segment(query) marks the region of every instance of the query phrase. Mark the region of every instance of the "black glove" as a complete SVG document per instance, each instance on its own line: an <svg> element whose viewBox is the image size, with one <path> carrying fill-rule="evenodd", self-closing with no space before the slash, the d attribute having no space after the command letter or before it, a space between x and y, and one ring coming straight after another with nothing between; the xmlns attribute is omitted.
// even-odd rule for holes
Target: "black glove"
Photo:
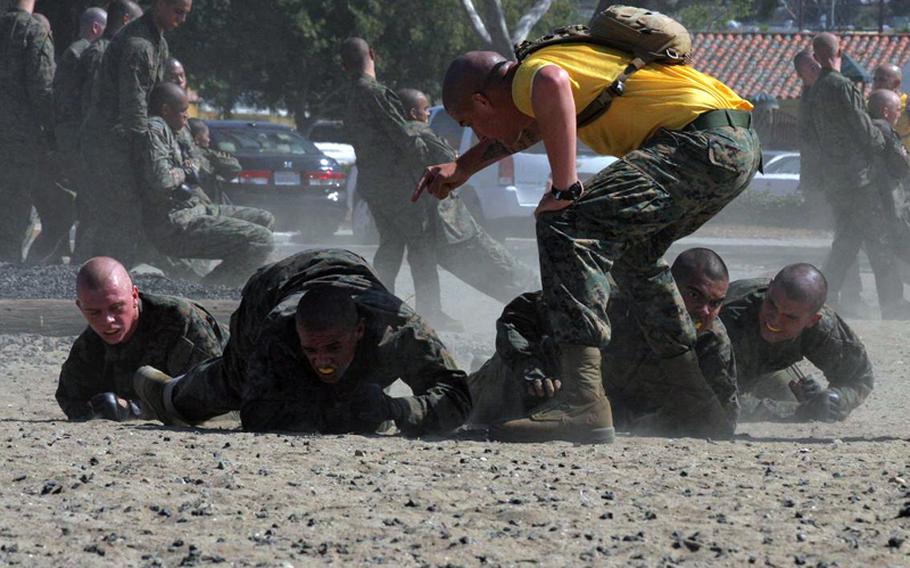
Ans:
<svg viewBox="0 0 910 568"><path fill-rule="evenodd" d="M132 401L128 401L128 406L125 408L119 404L117 395L112 392L105 392L95 395L90 399L89 404L92 410L93 418L100 418L119 422L139 418L141 411L137 405Z"/></svg>
<svg viewBox="0 0 910 568"><path fill-rule="evenodd" d="M404 413L398 400L385 394L380 386L374 383L365 382L360 384L356 390L350 395L349 405L353 415L362 422L366 430L374 431L384 422L388 420L398 420Z"/></svg>
<svg viewBox="0 0 910 568"><path fill-rule="evenodd" d="M824 390L820 382L813 376L807 376L790 382L790 386L791 390L798 401L804 402L817 395Z"/></svg>
<svg viewBox="0 0 910 568"><path fill-rule="evenodd" d="M796 413L796 417L806 420L814 420L826 422L835 422L843 419L846 415L842 406L840 394L831 390L822 390L801 403Z"/></svg>

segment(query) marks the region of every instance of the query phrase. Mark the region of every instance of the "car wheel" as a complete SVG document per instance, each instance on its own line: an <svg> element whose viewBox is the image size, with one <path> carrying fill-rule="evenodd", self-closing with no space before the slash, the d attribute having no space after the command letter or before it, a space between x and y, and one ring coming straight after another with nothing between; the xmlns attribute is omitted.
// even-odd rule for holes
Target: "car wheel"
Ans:
<svg viewBox="0 0 910 568"><path fill-rule="evenodd" d="M355 195L352 210L352 231L356 244L377 244L379 241L379 236L373 219L366 202Z"/></svg>

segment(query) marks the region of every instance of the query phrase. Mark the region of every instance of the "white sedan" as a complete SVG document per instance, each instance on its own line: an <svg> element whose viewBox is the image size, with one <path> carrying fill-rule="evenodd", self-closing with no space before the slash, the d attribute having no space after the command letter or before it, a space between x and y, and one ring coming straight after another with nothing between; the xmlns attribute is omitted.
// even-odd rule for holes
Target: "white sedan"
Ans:
<svg viewBox="0 0 910 568"><path fill-rule="evenodd" d="M764 172L756 174L749 188L750 191L758 191L780 196L793 195L797 193L800 181L800 154L796 152L765 152Z"/></svg>

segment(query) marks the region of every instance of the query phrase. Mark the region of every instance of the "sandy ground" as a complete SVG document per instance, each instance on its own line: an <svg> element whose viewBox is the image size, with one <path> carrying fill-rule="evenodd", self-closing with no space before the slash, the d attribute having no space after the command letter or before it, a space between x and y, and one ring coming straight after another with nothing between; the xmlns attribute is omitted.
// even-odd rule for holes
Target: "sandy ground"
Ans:
<svg viewBox="0 0 910 568"><path fill-rule="evenodd" d="M72 339L25 335L0 335L0 441L4 445L0 487L0 564L31 566L199 566L219 563L244 566L305 566L317 564L453 565L782 566L910 566L910 426L907 422L910 325L857 321L856 328L867 341L880 378L874 395L847 422L833 425L745 425L735 442L620 437L612 446L589 447L566 444L510 445L473 441L412 441L396 437L255 435L229 430L237 424L227 420L201 431L166 429L150 423L66 423L52 398L57 374ZM493 338L488 334L445 335L465 366L478 344Z"/></svg>

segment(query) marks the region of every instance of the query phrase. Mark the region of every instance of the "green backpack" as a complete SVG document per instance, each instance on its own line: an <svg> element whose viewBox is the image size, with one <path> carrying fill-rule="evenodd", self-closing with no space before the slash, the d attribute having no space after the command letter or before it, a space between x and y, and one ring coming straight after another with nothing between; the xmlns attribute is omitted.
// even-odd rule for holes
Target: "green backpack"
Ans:
<svg viewBox="0 0 910 568"><path fill-rule="evenodd" d="M691 37L683 25L671 18L660 13L642 8L619 5L613 5L594 16L588 26L576 25L559 28L548 34L532 41L525 41L515 46L515 55L519 63L536 51L552 45L575 43L588 43L604 46L631 54L633 58L624 71L586 107L577 116L577 128L588 125L607 111L614 98L623 94L626 81L632 74L651 63L658 63L672 65L687 64L691 58L692 44Z"/></svg>

